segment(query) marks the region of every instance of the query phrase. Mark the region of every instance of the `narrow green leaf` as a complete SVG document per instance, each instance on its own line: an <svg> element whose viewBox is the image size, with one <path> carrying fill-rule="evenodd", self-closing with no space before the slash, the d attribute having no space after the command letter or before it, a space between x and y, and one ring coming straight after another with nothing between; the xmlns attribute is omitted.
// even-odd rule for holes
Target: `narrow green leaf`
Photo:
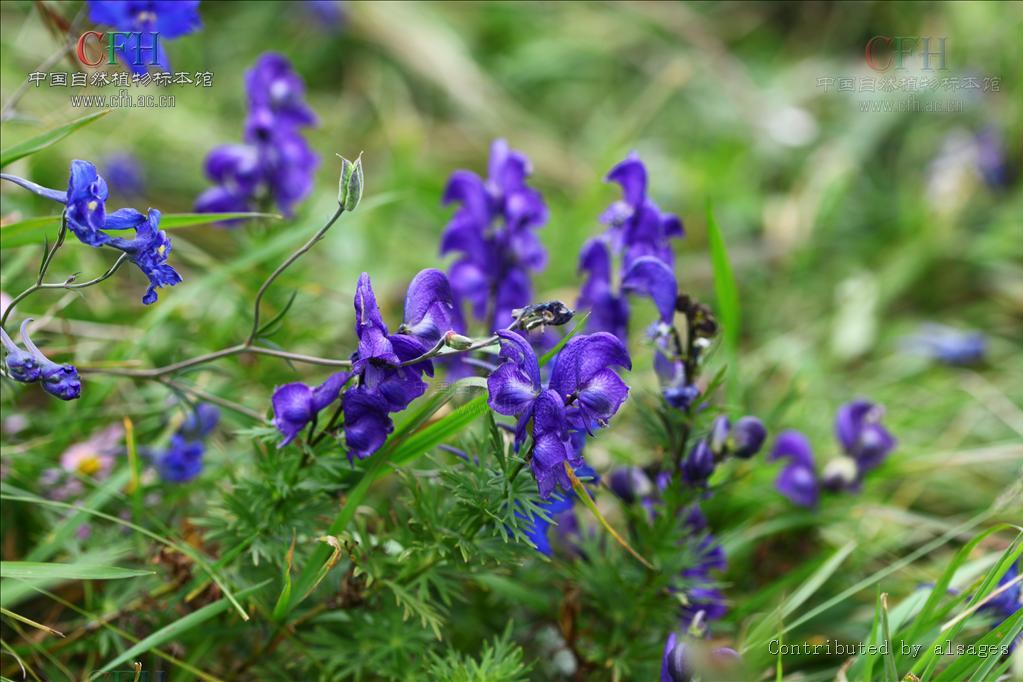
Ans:
<svg viewBox="0 0 1023 682"><path fill-rule="evenodd" d="M576 495L591 512L611 537L631 555L650 570L657 570L654 566L634 549L628 543L610 524L600 511L584 486L572 469L570 464L566 461L564 465L566 473L570 480Z"/></svg>
<svg viewBox="0 0 1023 682"><path fill-rule="evenodd" d="M173 622L150 635L128 649L95 673L92 680L110 671L119 665L169 641L177 639L184 633L198 626L223 612L229 608L232 602L225 597L213 603L199 609ZM267 580L241 591L236 595L240 598L252 593L269 583L271 580Z"/></svg>
<svg viewBox="0 0 1023 682"><path fill-rule="evenodd" d="M89 114L17 144L0 152L0 168L42 150L56 143L77 130L109 114L112 110L109 109Z"/></svg>
<svg viewBox="0 0 1023 682"><path fill-rule="evenodd" d="M51 232L55 234L59 230L61 218L59 214L31 218L0 227L0 249L14 248L38 243L47 237ZM160 225L161 229L177 229L215 223L229 220L263 218L281 219L279 215L266 213L234 212L232 213L195 213L165 214L161 216Z"/></svg>
<svg viewBox="0 0 1023 682"><path fill-rule="evenodd" d="M154 574L155 571L96 565L17 561L0 561L0 578L81 580L96 579L101 580L130 578Z"/></svg>
<svg viewBox="0 0 1023 682"><path fill-rule="evenodd" d="M888 613L887 593L880 594L882 635L883 639L882 643L885 647L884 660L884 676L885 682L899 682L898 673L892 648L892 641Z"/></svg>
<svg viewBox="0 0 1023 682"><path fill-rule="evenodd" d="M712 204L708 200L707 211L707 237L713 269L714 286L717 303L716 315L722 330L730 377L728 384L729 401L734 402L739 388L736 378L741 319L740 320L740 302L738 288L730 262L724 238L715 218Z"/></svg>

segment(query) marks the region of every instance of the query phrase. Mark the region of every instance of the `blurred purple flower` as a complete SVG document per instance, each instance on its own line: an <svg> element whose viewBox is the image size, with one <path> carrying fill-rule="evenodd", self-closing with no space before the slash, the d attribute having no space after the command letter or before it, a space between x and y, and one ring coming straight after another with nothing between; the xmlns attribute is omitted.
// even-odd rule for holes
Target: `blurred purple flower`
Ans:
<svg viewBox="0 0 1023 682"><path fill-rule="evenodd" d="M199 0L89 0L89 17L92 22L107 25L129 33L124 43L118 43L115 52L137 74L147 73L149 62L156 61L163 71L169 71L169 63L163 48L163 40L177 38L201 29L202 25L198 10ZM144 64L136 64L136 53L141 49L138 41L142 41L141 48ZM154 38L150 33L158 33L160 40L153 44ZM152 50L156 48L155 60Z"/></svg>
<svg viewBox="0 0 1023 682"><path fill-rule="evenodd" d="M171 439L167 448L149 454L161 478L165 481L175 483L183 483L191 480L198 476L202 469L205 446L201 441L191 441L179 434L175 434Z"/></svg>
<svg viewBox="0 0 1023 682"><path fill-rule="evenodd" d="M908 351L954 366L967 366L981 363L984 359L987 351L987 341L982 333L975 331L965 331L939 324L926 324L921 326L917 333L905 339L904 346Z"/></svg>
<svg viewBox="0 0 1023 682"><path fill-rule="evenodd" d="M781 494L797 505L811 508L817 506L819 491L812 450L809 442L803 434L795 430L787 430L779 434L768 460L785 459L789 461L776 478L775 486Z"/></svg>
<svg viewBox="0 0 1023 682"><path fill-rule="evenodd" d="M547 254L534 231L547 222L547 208L540 193L526 185L526 179L531 172L531 166L524 154L510 149L504 140L495 140L491 146L488 179L483 179L471 171L457 170L450 176L443 198L443 204L461 204L445 229L441 242L440 255L455 252L460 254L449 270L449 277L459 305L468 300L476 318L489 320L495 329L512 323L512 311L530 303L532 295L529 273L544 268Z"/></svg>
<svg viewBox="0 0 1023 682"><path fill-rule="evenodd" d="M299 128L316 124L316 115L304 100L304 83L285 57L276 53L264 53L245 76L249 113L244 128L244 144L229 144L214 148L206 158L206 174L217 184L203 193L196 201L196 210L202 212L244 212L258 209L262 200L272 199L286 216L291 216L295 204L307 196L312 188L318 158L299 132Z"/></svg>
<svg viewBox="0 0 1023 682"><path fill-rule="evenodd" d="M846 454L856 461L861 478L868 471L879 466L895 447L897 441L880 422L884 413L883 408L867 400L857 399L841 406L836 414L835 429L838 440Z"/></svg>

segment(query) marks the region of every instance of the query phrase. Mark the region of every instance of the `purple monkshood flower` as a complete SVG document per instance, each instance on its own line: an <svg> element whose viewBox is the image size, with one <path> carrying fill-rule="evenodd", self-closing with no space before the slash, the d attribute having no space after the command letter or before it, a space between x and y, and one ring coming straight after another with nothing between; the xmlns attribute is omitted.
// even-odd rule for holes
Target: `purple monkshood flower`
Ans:
<svg viewBox="0 0 1023 682"><path fill-rule="evenodd" d="M593 429L606 425L627 397L629 388L611 367L632 368L625 346L614 336L605 332L574 337L561 350L555 360L548 387L544 388L541 383L538 359L527 340L515 332L502 330L496 333L500 339L500 357L505 361L488 378L489 404L494 411L518 419L515 442L517 448L524 442L529 425L532 424L533 452L530 464L542 498L547 499L559 484L566 491L571 491L571 483L564 468L566 462L573 467L584 465L581 454L570 438L574 434L591 433Z"/></svg>
<svg viewBox="0 0 1023 682"><path fill-rule="evenodd" d="M81 391L81 382L76 368L69 364L62 365L55 363L44 356L29 337L27 328L32 320L27 317L21 325L21 339L27 351L21 350L7 334L5 330L0 329L0 340L6 351L5 363L11 378L23 383L40 383L43 390L63 400L73 400L79 398Z"/></svg>
<svg viewBox="0 0 1023 682"><path fill-rule="evenodd" d="M145 454L149 457L160 476L165 482L182 483L194 479L202 470L205 447L204 441L212 432L219 422L220 414L218 407L208 403L198 403L172 437L167 447L161 450L148 450Z"/></svg>
<svg viewBox="0 0 1023 682"><path fill-rule="evenodd" d="M730 455L743 459L747 459L759 452L768 434L763 424L758 418L751 416L745 416L739 419L733 427L726 416L722 415L714 420L708 442L715 457L719 458Z"/></svg>
<svg viewBox="0 0 1023 682"><path fill-rule="evenodd" d="M443 204L457 203L461 205L445 228L440 247L441 255L454 252L461 254L450 268L449 275L458 303L469 301L475 318L489 320L495 329L512 323L512 310L526 306L532 300L529 273L542 269L546 262L546 253L535 232L547 222L547 207L539 192L527 186L526 179L531 172L531 164L522 153L510 149L505 140L496 140L491 146L488 179L483 179L471 171L457 170L450 176L443 198Z"/></svg>
<svg viewBox="0 0 1023 682"><path fill-rule="evenodd" d="M341 389L351 376L350 372L340 372L333 375L316 388L311 388L302 382L293 382L276 388L272 397L272 403L274 415L273 424L285 437L278 447L288 445L307 424L311 423L318 413L338 398Z"/></svg>
<svg viewBox="0 0 1023 682"><path fill-rule="evenodd" d="M125 38L125 42L116 44L115 52L137 75L146 73L149 65L155 62L164 71L169 71L169 64L161 41L177 38L201 29L202 25L198 10L199 0L89 0L89 19L96 24L104 24L129 33ZM159 39L155 38L154 33L159 34Z"/></svg>
<svg viewBox="0 0 1023 682"><path fill-rule="evenodd" d="M202 470L205 447L201 441L191 441L179 434L175 434L171 439L167 448L149 454L161 478L167 482L178 483L183 483L194 479Z"/></svg>
<svg viewBox="0 0 1023 682"><path fill-rule="evenodd" d="M378 307L368 274L363 273L359 280L354 301L358 348L352 356L352 370L337 373L315 389L298 382L276 388L273 396L274 424L285 437L280 446L289 444L307 424L312 422L318 413L337 399L343 387L351 380L356 381L341 397L348 457L366 458L380 448L394 428L389 414L403 410L427 389L421 374L433 375L432 364L427 360L406 366L401 365L425 354L447 330L445 326L453 321L454 304L449 283L441 271L425 269L412 280L406 299L405 320L398 333L390 334Z"/></svg>
<svg viewBox="0 0 1023 682"><path fill-rule="evenodd" d="M310 126L317 124L317 117L310 107L304 102L305 90L304 82L293 69L289 61L282 55L275 53L263 54L245 77L249 106L251 111L268 110L272 117L282 124L290 126Z"/></svg>
<svg viewBox="0 0 1023 682"><path fill-rule="evenodd" d="M611 169L606 180L621 185L623 198L611 205L601 217L601 221L609 226L609 234L616 251L624 251L624 269L628 270L635 259L644 256L651 256L663 262L670 267L674 261L669 240L685 236L682 224L677 216L661 212L655 203L647 197L647 172L645 166L636 153L632 151L627 158Z"/></svg>
<svg viewBox="0 0 1023 682"><path fill-rule="evenodd" d="M244 144L223 145L212 150L206 159L206 174L217 184L203 193L196 201L196 210L202 212L243 212L258 209L261 201L272 199L284 215L291 216L294 206L311 191L318 158L297 129L316 124L316 115L304 101L304 83L284 56L274 53L265 53L245 76L249 105L249 112L244 131Z"/></svg>
<svg viewBox="0 0 1023 682"><path fill-rule="evenodd" d="M811 445L805 435L795 430L787 430L779 434L768 460L785 459L789 462L780 472L775 483L776 489L796 505L811 508L817 505L819 494L819 488Z"/></svg>
<svg viewBox="0 0 1023 682"><path fill-rule="evenodd" d="M855 460L861 477L868 471L879 466L895 447L897 441L880 422L885 412L882 407L863 399L857 399L841 406L836 414L835 429L837 438L842 448L847 455Z"/></svg>
<svg viewBox="0 0 1023 682"><path fill-rule="evenodd" d="M1017 581L1007 589L985 603L980 610L1002 619L1010 617L1023 607L1023 583ZM1002 588L1017 579L1020 573L1020 562L1013 563L999 581L996 589Z"/></svg>
<svg viewBox="0 0 1023 682"><path fill-rule="evenodd" d="M978 364L983 361L987 351L987 340L982 333L975 331L965 331L939 324L924 324L916 334L905 339L904 346L910 352L953 366L966 366Z"/></svg>
<svg viewBox="0 0 1023 682"><path fill-rule="evenodd" d="M589 330L607 331L625 340L628 332L629 306L624 294L635 293L649 296L657 306L662 322L670 324L674 315L677 295L677 283L672 270L673 256L669 240L683 235L681 223L676 216L662 213L647 196L647 171L637 154L633 153L610 171L606 179L622 186L623 197L606 210L601 219L609 228L606 234L586 242L580 255L579 270L588 274L577 307L590 309ZM613 287L612 264L615 256L620 254L621 286L618 294Z"/></svg>
<svg viewBox="0 0 1023 682"><path fill-rule="evenodd" d="M699 387L689 381L684 363L677 359L670 359L659 350L655 352L654 367L660 382L663 397L672 407L682 410L688 410L693 403L701 394Z"/></svg>

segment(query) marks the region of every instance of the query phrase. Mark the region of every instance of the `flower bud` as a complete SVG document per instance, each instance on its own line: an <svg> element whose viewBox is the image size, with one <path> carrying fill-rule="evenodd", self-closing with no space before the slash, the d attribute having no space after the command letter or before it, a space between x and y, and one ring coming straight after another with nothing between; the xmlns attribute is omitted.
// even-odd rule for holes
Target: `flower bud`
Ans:
<svg viewBox="0 0 1023 682"><path fill-rule="evenodd" d="M700 440L685 459L681 466L683 478L691 485L704 485L713 473L715 468L715 462L713 453L705 440Z"/></svg>
<svg viewBox="0 0 1023 682"><path fill-rule="evenodd" d="M652 482L643 470L637 467L628 467L613 471L609 479L609 486L614 494L627 503L632 503L639 499L650 495L654 490Z"/></svg>
<svg viewBox="0 0 1023 682"><path fill-rule="evenodd" d="M353 211L358 205L362 197L364 181L363 169L361 160L362 154L360 153L359 157L353 162L339 155L342 160L342 165L339 183L338 203L346 211Z"/></svg>
<svg viewBox="0 0 1023 682"><path fill-rule="evenodd" d="M9 373L14 380L25 383L32 383L39 379L41 371L40 363L33 354L23 350L16 345L6 332L0 329L0 339L6 351L5 362ZM31 320L26 320L22 325L23 337L25 328Z"/></svg>
<svg viewBox="0 0 1023 682"><path fill-rule="evenodd" d="M692 679L692 675L686 654L686 647L684 643L678 643L667 655L664 662L665 671L670 682L690 682Z"/></svg>
<svg viewBox="0 0 1023 682"><path fill-rule="evenodd" d="M850 457L844 456L840 456L829 461L825 467L822 476L825 487L832 490L839 490L847 488L855 484L859 474L856 461Z"/></svg>
<svg viewBox="0 0 1023 682"><path fill-rule="evenodd" d="M444 345L455 350L466 350L472 347L474 342L472 338L462 335L453 330L450 330L444 334Z"/></svg>
<svg viewBox="0 0 1023 682"><path fill-rule="evenodd" d="M737 457L745 459L753 456L760 450L766 440L767 432L763 424L758 418L751 416L744 416L738 420L732 432L732 454Z"/></svg>
<svg viewBox="0 0 1023 682"><path fill-rule="evenodd" d="M730 429L730 422L727 416L721 415L714 420L709 437L709 445L711 450L715 456L720 458L725 454L727 447L727 441Z"/></svg>
<svg viewBox="0 0 1023 682"><path fill-rule="evenodd" d="M72 365L58 365L52 362L42 368L41 379L41 386L47 392L63 400L73 400L79 398L81 391L81 382L76 368Z"/></svg>

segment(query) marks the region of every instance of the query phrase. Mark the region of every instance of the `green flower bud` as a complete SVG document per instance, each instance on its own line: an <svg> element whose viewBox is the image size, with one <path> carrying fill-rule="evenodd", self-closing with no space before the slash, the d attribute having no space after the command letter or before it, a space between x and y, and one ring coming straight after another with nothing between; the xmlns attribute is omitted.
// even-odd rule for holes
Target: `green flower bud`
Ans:
<svg viewBox="0 0 1023 682"><path fill-rule="evenodd" d="M472 347L474 340L451 330L444 335L444 343L447 347L458 350L466 350Z"/></svg>
<svg viewBox="0 0 1023 682"><path fill-rule="evenodd" d="M339 183L338 203L346 211L353 211L358 205L362 196L364 181L362 162L362 153L354 162L338 155L342 161L342 165Z"/></svg>

